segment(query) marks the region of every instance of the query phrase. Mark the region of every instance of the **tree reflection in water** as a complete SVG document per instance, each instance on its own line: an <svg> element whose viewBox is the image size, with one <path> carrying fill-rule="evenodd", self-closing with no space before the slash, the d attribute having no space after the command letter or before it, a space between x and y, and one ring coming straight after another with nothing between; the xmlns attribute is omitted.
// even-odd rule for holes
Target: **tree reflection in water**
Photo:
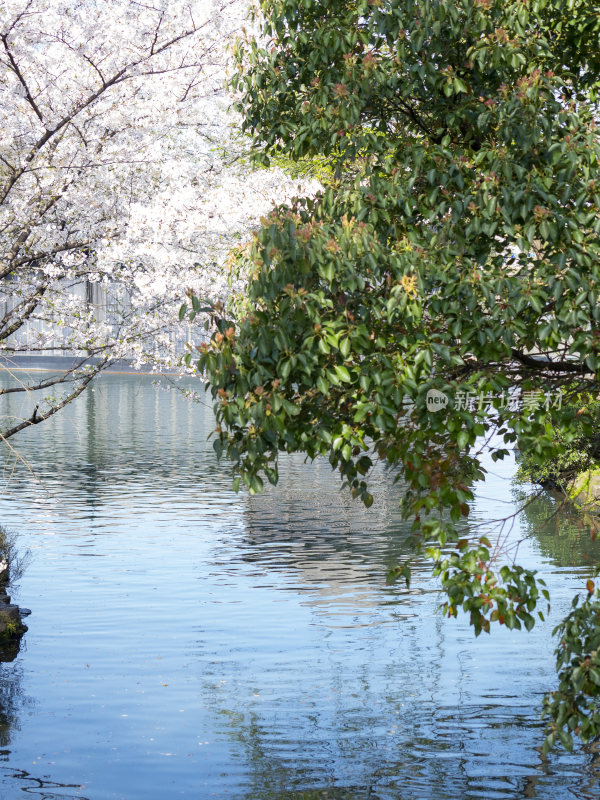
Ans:
<svg viewBox="0 0 600 800"><path fill-rule="evenodd" d="M91 800L80 793L84 787L78 784L64 784L50 780L47 776L39 777L28 771L9 766L11 732L19 729L20 716L25 708L34 706L33 701L25 696L22 689L22 672L18 663L8 668L5 664L12 664L20 651L23 639L0 648L0 797L10 797L2 793L2 785L6 782L11 788L11 797L16 789L28 796L41 800Z"/></svg>
<svg viewBox="0 0 600 800"><path fill-rule="evenodd" d="M543 556L551 560L556 567L572 569L576 567L583 568L587 576L587 567L591 576L594 567L600 562L600 519L582 513L560 493L551 491L536 492L537 496L532 496L534 491L528 492L522 487L517 487L514 492L516 502L524 508L524 535L536 541Z"/></svg>

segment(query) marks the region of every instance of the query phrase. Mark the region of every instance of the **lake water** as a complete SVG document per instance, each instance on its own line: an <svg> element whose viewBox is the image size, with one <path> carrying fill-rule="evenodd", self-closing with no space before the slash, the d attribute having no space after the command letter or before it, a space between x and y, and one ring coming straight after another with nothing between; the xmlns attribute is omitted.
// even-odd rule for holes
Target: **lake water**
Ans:
<svg viewBox="0 0 600 800"><path fill-rule="evenodd" d="M285 459L280 486L256 498L233 494L226 465L218 465L207 435L213 425L211 410L155 385L150 377L110 375L49 422L15 438L4 448L0 523L19 532L22 546L31 549L32 562L13 597L32 610L21 652L13 663L0 664L0 798L168 800L179 797L242 800L455 800L459 798L600 798L600 762L590 749L542 757L539 706L544 691L555 686L551 629L567 608L573 592L583 588L600 551L576 516L561 515L544 524L554 500L543 497L510 531L509 542L519 544L519 563L540 568L554 597L550 619L529 634L499 629L476 640L464 618L445 620L437 609L440 599L428 565L417 564L412 588L385 586L385 570L405 553L406 529L396 510L400 489L382 472L376 478L376 503L368 512L351 502L326 464L308 465L300 458ZM473 507L474 524L512 514L519 499L511 482L514 463L494 466ZM12 396L3 413L19 414L19 400Z"/></svg>

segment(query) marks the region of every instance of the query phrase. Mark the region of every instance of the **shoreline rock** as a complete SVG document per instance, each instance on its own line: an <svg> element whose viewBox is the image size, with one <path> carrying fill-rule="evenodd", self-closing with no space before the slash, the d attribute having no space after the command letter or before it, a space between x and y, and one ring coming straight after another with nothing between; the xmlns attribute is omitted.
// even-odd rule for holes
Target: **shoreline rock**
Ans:
<svg viewBox="0 0 600 800"><path fill-rule="evenodd" d="M30 613L28 609L21 609L18 605L11 602L9 591L12 577L17 579L21 576L26 563L28 554L20 556L17 550L15 542L16 535L0 525L0 662L9 662L14 660L20 651L23 635L29 629L23 622L23 618Z"/></svg>
<svg viewBox="0 0 600 800"><path fill-rule="evenodd" d="M19 643L21 638L28 628L22 621L22 617L27 615L28 609L21 610L18 605L11 603L11 598L8 593L9 575L6 565L0 574L0 650L6 644L14 645ZM1 656L0 660L4 660Z"/></svg>

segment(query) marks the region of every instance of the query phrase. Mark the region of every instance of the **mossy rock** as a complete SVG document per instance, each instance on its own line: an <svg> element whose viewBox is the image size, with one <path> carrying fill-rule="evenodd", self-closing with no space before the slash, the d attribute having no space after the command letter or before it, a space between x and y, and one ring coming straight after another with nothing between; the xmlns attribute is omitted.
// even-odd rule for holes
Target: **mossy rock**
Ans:
<svg viewBox="0 0 600 800"><path fill-rule="evenodd" d="M6 601L11 599L6 595L0 598L0 662L11 662L15 660L20 650L23 635L28 630L27 626L23 623L22 618L28 610L22 609Z"/></svg>
<svg viewBox="0 0 600 800"><path fill-rule="evenodd" d="M567 491L569 497L578 508L588 513L596 515L600 515L600 469L592 469L579 474L570 484Z"/></svg>
<svg viewBox="0 0 600 800"><path fill-rule="evenodd" d="M21 620L20 608L17 605L7 604L0 606L0 635L10 634L11 631L20 631L23 626Z"/></svg>

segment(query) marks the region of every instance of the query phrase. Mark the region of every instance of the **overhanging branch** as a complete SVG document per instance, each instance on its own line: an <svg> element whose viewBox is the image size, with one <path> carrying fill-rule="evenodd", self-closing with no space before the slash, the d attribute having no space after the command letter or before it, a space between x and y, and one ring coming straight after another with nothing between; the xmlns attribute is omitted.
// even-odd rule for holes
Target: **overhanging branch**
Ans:
<svg viewBox="0 0 600 800"><path fill-rule="evenodd" d="M511 352L513 358L523 365L541 372L551 372L558 373L562 372L572 374L586 374L592 371L584 364L571 361L553 361L535 358L512 349Z"/></svg>

